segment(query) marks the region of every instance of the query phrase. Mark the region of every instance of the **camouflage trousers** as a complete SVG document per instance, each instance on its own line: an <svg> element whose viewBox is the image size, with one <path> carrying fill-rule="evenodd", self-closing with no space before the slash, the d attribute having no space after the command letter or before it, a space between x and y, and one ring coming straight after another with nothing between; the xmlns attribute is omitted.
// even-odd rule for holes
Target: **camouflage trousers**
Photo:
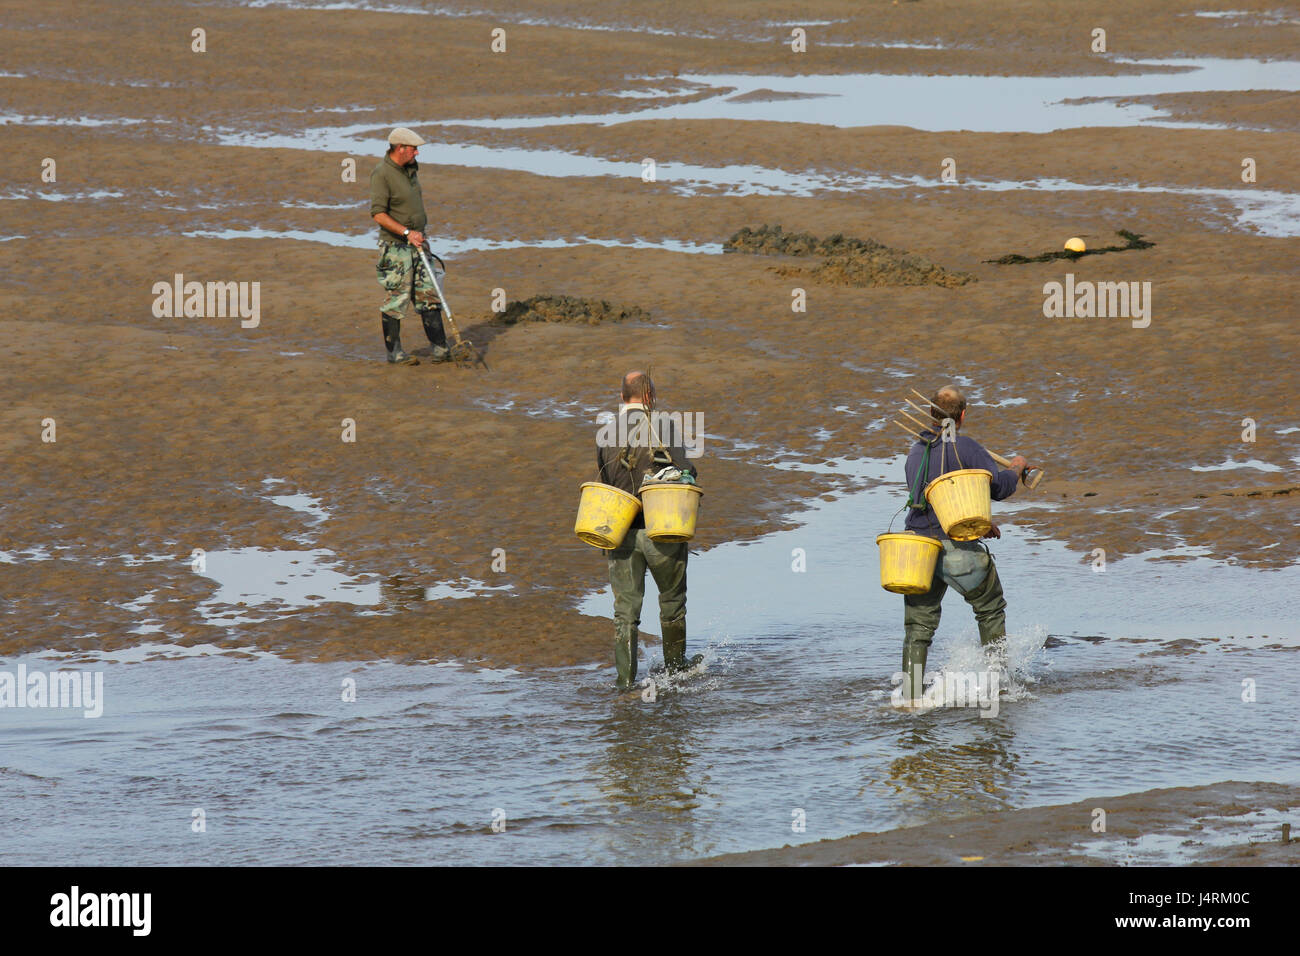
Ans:
<svg viewBox="0 0 1300 956"><path fill-rule="evenodd" d="M412 302L418 311L429 311L440 305L434 284L421 263L416 249L411 245L381 244L379 259L376 266L377 279L386 294L380 312L400 320Z"/></svg>

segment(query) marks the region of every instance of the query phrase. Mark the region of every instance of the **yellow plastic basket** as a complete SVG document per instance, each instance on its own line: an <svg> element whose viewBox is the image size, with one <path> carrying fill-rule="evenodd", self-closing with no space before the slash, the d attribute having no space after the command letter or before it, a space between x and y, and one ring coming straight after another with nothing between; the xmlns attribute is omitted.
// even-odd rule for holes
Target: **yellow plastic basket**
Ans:
<svg viewBox="0 0 1300 956"><path fill-rule="evenodd" d="M981 538L991 529L991 472L981 469L964 469L946 473L931 481L924 490L925 497L944 531L953 541L966 541Z"/></svg>

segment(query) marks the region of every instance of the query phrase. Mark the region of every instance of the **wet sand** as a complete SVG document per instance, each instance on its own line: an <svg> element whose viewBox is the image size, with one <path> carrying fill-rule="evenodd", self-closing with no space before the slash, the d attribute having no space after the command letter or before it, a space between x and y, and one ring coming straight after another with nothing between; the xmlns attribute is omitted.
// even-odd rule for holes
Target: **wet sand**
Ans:
<svg viewBox="0 0 1300 956"><path fill-rule="evenodd" d="M383 147L356 156L359 182L340 181L341 153L217 145L213 128L288 133L319 125L633 109L635 102L610 95L641 75L736 72L1117 73L1134 67L1088 53L1088 30L1104 23L1116 56L1290 56L1287 28L1218 28L1163 2L1126 12L1084 2L1045 18L1029 3L903 3L868 18L853 3L819 3L817 19L852 18L822 29L833 42L945 42L952 50L820 47L799 61L777 42L754 42L786 14L729 1L672 13L625 4L531 4L537 16L652 25L707 37L517 25L507 15L509 54L487 51L492 20L154 3L100 6L58 1L8 4L6 57L0 113L144 121L114 126L5 125L0 190L0 222L0 242L0 327L5 337L0 438L12 490L0 506L0 552L46 548L53 558L5 563L2 652L124 646L159 637L131 630L147 618L171 641L265 648L292 658L456 659L522 667L609 660L610 625L575 612L578 598L604 582L604 557L571 535L578 483L591 478L592 409L613 408L622 371L652 364L665 406L704 413L706 496L697 550L782 528L805 502L845 487L843 479L773 470L772 462L893 455L907 443L887 421L906 394L965 375L992 408L974 404L967 430L997 452L1026 454L1049 472L1037 496L1062 508L1021 512L1016 520L1077 550L1082 570L1099 546L1112 562L1155 548L1188 548L1260 569L1294 562L1297 438L1293 411L1297 242L1233 230L1231 206L1173 193L886 189L812 197L680 195L667 183L444 166L421 172L435 237L667 239L720 243L745 225L869 238L978 279L959 288L810 285L807 314L790 312L791 284L771 258L579 246L464 253L448 260L448 296L490 370L383 364L372 251L288 240L187 238L183 232L248 228L366 233L366 175ZM1175 107L1216 123L1248 106L1243 123L1271 130L1079 129L1042 134L929 132L895 127L836 128L730 121L659 121L515 130L421 128L429 138L566 151L621 160L934 176L952 155L964 180L1038 179L1236 188L1243 155L1258 160L1260 189L1300 189L1293 95L1214 93L1181 98ZM256 623L214 628L197 608L219 585L187 567L191 550L329 548L345 573L377 577L385 599L377 610L336 602L282 610ZM1042 285L1069 272L1079 279L1151 281L1155 304L1149 329L1118 319L1044 319ZM151 287L179 272L191 279L261 282L261 325L247 330L231 318L155 319ZM510 300L569 294L647 310L653 321L600 326L491 323L490 297L500 287ZM1077 234L1105 243L1122 227L1145 235L1155 248L1065 263L995 266L985 260L1013 252L1034 256ZM260 485L271 476L319 499L331 517L317 525L265 499ZM423 588L468 577L507 590L465 600L424 601ZM428 63L428 85L394 81L375 64L380 46L397 62ZM1281 470L1192 470L1252 458ZM122 195L46 202L36 192L84 195L99 190ZM58 184L37 180L45 156L58 158ZM189 52L189 29L207 29L208 53ZM1258 422L1257 443L1240 441L1245 417ZM44 418L57 421L57 443L41 442ZM417 322L406 321L404 342L423 345ZM356 421L356 443L340 441L343 419ZM147 615L130 603L152 592Z"/></svg>
<svg viewBox="0 0 1300 956"><path fill-rule="evenodd" d="M1180 865L1243 866L1300 865L1300 840L1282 843L1280 828L1258 822L1262 810L1293 814L1300 805L1300 788L1274 783L1228 781L1207 786L1163 789L1084 800L1071 804L991 813L797 846L712 857L693 865L798 866L876 865L963 866L1058 865L1072 866L1145 865L1163 861L1143 844L1155 838L1180 845ZM1092 830L1098 807L1105 811L1105 832Z"/></svg>

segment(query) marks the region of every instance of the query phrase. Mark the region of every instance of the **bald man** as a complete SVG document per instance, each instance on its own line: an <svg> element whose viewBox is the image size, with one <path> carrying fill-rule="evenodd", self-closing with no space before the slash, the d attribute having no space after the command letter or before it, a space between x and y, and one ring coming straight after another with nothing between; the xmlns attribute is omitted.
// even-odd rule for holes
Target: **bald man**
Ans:
<svg viewBox="0 0 1300 956"><path fill-rule="evenodd" d="M946 534L922 495L926 485L941 474L962 469L983 469L992 473L991 498L999 501L1011 497L1029 463L1021 456L1014 457L1008 469L1000 469L989 453L974 439L957 433L964 422L968 400L955 385L947 385L931 396L930 410L933 427L921 432L922 439L913 444L904 468L909 489L913 489L915 503L906 520L906 530L940 540L943 547L928 593L905 596L903 667L905 678L904 697L917 698L922 695L922 679L932 639L941 618L941 601L950 585L961 594L975 612L981 645L988 648L1005 638L1005 615L1006 603L993 559L986 546L977 541L954 541ZM943 441L943 420L953 421L953 432ZM984 537L1001 537L996 523ZM919 475L923 461L927 464L925 475Z"/></svg>
<svg viewBox="0 0 1300 956"><path fill-rule="evenodd" d="M639 511L621 545L606 552L611 586L614 592L615 652L618 690L627 690L635 683L638 670L639 624L645 589L645 574L648 568L659 592L660 616L665 667L672 673L688 669L703 659L701 654L689 661L686 657L686 579L688 542L656 542L647 536L643 515ZM666 448L657 449L648 429L637 427L654 411L656 398L654 383L646 372L629 371L622 382L618 435L627 437L623 445L610 447L597 442L597 462L601 481L637 496L644 476L670 464L695 478L698 469L687 462L681 436L661 434L662 419L653 422ZM640 445L641 433L645 433L646 445Z"/></svg>

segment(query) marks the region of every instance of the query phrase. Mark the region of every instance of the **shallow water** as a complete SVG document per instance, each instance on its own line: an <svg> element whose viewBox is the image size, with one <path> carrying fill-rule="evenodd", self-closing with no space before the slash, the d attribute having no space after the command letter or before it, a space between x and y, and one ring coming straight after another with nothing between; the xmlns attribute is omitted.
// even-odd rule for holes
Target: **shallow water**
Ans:
<svg viewBox="0 0 1300 956"><path fill-rule="evenodd" d="M1226 219L1236 228L1268 236L1285 237L1300 234L1300 194L1248 186L1236 188L1153 185L1124 182L1083 183L1055 177L1015 180L963 179L956 183L943 183L936 177L890 175L854 170L790 170L747 164L707 166L661 159L656 165L655 180L683 196L813 196L824 193L864 193L880 189L972 189L981 191L1078 192L1184 196L1201 200L1211 207L1229 206ZM549 149L488 146L450 142L430 142L422 147L421 162L430 165L461 165L474 168L511 170L549 177L619 177L640 180L642 164ZM310 149L333 152L359 152L368 149L381 133L366 123L340 127L318 127L289 134L223 130L208 131L222 144L248 147ZM719 249L715 244L693 244L685 240L667 239L644 242L653 247L712 254ZM322 231L274 235L347 244L359 243L361 238ZM509 248L498 240L455 240L476 244L475 248ZM247 231L227 230L189 234L237 237ZM622 244L617 240L581 240L611 245ZM411 121L412 128L431 125Z"/></svg>
<svg viewBox="0 0 1300 956"><path fill-rule="evenodd" d="M716 91L715 95L687 102L647 103L637 110L595 114L447 119L440 124L508 129L589 123L610 124L644 120L742 120L817 124L839 127L894 125L929 131L1022 132L1044 133L1062 129L1151 125L1184 128L1219 128L1222 124L1172 119L1166 112L1146 104L1118 102L1128 98L1199 91L1300 90L1300 62L1221 58L1130 60L1115 57L1115 62L1146 69L1123 75L1018 76L891 74L682 74L674 79ZM744 98L761 91L796 95L800 98Z"/></svg>
<svg viewBox="0 0 1300 956"><path fill-rule="evenodd" d="M593 245L612 248L653 249L694 254L719 255L723 253L722 243L706 243L674 239L647 240L638 238L627 240L582 236L571 239L557 238L526 240L508 240L473 237L451 237L437 236L431 238L439 254L448 256L472 252L522 248L575 248ZM194 230L182 234L189 237L227 239L287 239L319 243L347 248L378 249L374 229L368 229L362 234L351 234L327 230L269 230L256 227L238 229Z"/></svg>
<svg viewBox="0 0 1300 956"><path fill-rule="evenodd" d="M269 655L201 656L206 649L140 648L114 657L34 655L2 664L104 670L104 716L91 719L74 710L0 709L0 851L9 863L654 863L878 830L965 814L1230 779L1300 782L1300 768L1287 758L1299 713L1300 570L1254 571L1172 553L1114 562L1097 574L1087 556L1032 536L1005 507L1004 540L992 544L1008 597L1013 683L991 718L970 707L908 714L887 706L901 647L901 599L879 589L874 541L902 502L902 491L892 485L851 490L882 476L894 483L901 459L842 461L815 470L845 474L841 498L814 501L800 528L691 557L690 645L707 656L704 674L658 685L654 701L612 693L612 663L529 673L438 664L292 664ZM972 618L960 598L950 594L930 666L951 673L981 666ZM610 598L596 591L582 609L607 617ZM653 590L644 612L645 631L656 632ZM1242 702L1243 679L1256 681L1258 702ZM195 808L206 812L206 833L190 830ZM806 833L790 830L795 809L807 815ZM356 681L356 701L341 700L347 678ZM1178 847L1160 844L1160 860L1177 860ZM491 831L494 810L504 813L505 831ZM800 547L806 571L792 571Z"/></svg>

